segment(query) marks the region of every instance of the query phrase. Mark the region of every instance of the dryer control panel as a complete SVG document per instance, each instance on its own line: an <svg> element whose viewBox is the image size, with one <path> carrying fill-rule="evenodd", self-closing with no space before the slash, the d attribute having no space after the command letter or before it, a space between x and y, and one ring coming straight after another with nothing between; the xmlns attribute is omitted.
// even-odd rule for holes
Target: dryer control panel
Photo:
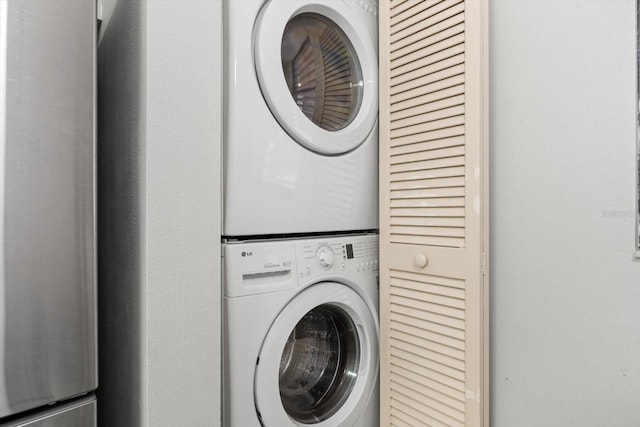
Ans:
<svg viewBox="0 0 640 427"><path fill-rule="evenodd" d="M323 239L296 241L296 256L298 267L297 275L300 280L333 273L353 276L378 273L378 237L374 235L362 235L358 236L336 236Z"/></svg>

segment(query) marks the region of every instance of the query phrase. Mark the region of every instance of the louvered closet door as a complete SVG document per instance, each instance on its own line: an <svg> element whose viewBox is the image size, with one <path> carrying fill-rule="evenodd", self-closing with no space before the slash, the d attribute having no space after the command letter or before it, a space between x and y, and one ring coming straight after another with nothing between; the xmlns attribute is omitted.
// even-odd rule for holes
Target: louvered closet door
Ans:
<svg viewBox="0 0 640 427"><path fill-rule="evenodd" d="M488 321L486 261L487 249L487 95L487 2L478 0L446 0L442 1L382 0L380 6L380 133L381 355L381 426L488 426Z"/></svg>

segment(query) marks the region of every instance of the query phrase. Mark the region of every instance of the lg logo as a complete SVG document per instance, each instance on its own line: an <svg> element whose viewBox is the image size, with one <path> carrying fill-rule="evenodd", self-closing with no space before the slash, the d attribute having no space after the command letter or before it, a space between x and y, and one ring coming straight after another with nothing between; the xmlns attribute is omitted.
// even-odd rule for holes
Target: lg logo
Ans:
<svg viewBox="0 0 640 427"><path fill-rule="evenodd" d="M241 254L242 257L251 256L253 255L251 251L243 251Z"/></svg>

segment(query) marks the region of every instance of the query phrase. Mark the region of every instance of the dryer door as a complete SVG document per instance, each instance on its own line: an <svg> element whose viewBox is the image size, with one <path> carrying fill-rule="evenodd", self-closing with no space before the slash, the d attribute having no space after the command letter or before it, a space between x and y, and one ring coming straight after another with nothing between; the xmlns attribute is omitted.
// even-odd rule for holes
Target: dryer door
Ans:
<svg viewBox="0 0 640 427"><path fill-rule="evenodd" d="M334 155L345 153L359 146L371 132L376 124L378 106L376 34L372 34L363 19L375 20L375 17L353 8L343 1L320 0L308 5L301 2L272 0L266 3L254 27L254 58L258 80L264 97L277 121L290 136L303 146L319 154Z"/></svg>
<svg viewBox="0 0 640 427"><path fill-rule="evenodd" d="M256 371L254 393L258 413L264 426L332 426L353 425L363 412L371 398L378 374L378 329L377 320L366 303L355 291L344 285L331 282L324 282L310 287L292 300L279 315L270 329L263 343Z"/></svg>

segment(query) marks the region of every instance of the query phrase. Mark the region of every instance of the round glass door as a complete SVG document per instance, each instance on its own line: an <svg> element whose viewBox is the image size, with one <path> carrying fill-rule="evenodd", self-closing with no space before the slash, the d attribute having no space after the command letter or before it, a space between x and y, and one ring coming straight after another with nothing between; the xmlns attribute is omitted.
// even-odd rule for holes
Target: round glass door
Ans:
<svg viewBox="0 0 640 427"><path fill-rule="evenodd" d="M294 100L304 115L317 125L326 130L333 131L341 130L352 122L359 109L362 99L363 81L359 62L354 49L346 35L337 24L327 18L315 13L306 13L293 17L286 25L282 39L281 52L282 67L287 86Z"/></svg>
<svg viewBox="0 0 640 427"><path fill-rule="evenodd" d="M308 312L297 324L287 339L280 361L279 378L280 397L285 410L291 418L302 423L317 423L329 418L338 411L351 392L358 375L360 348L358 336L354 323L344 311L337 307L329 305L321 305Z"/></svg>
<svg viewBox="0 0 640 427"><path fill-rule="evenodd" d="M289 301L274 321L264 339L256 365L254 380L254 395L257 415L265 426L291 427L353 425L368 406L377 381L378 371L378 327L375 313L354 290L343 284L332 282L321 282L302 291Z"/></svg>
<svg viewBox="0 0 640 427"><path fill-rule="evenodd" d="M297 143L318 154L334 156L347 153L361 145L376 129L378 106L378 63L376 49L375 17L352 7L348 2L331 0L315 0L311 3L283 0L268 0L264 5L255 23L253 35L253 51L256 75L261 93L270 111L283 130Z"/></svg>

